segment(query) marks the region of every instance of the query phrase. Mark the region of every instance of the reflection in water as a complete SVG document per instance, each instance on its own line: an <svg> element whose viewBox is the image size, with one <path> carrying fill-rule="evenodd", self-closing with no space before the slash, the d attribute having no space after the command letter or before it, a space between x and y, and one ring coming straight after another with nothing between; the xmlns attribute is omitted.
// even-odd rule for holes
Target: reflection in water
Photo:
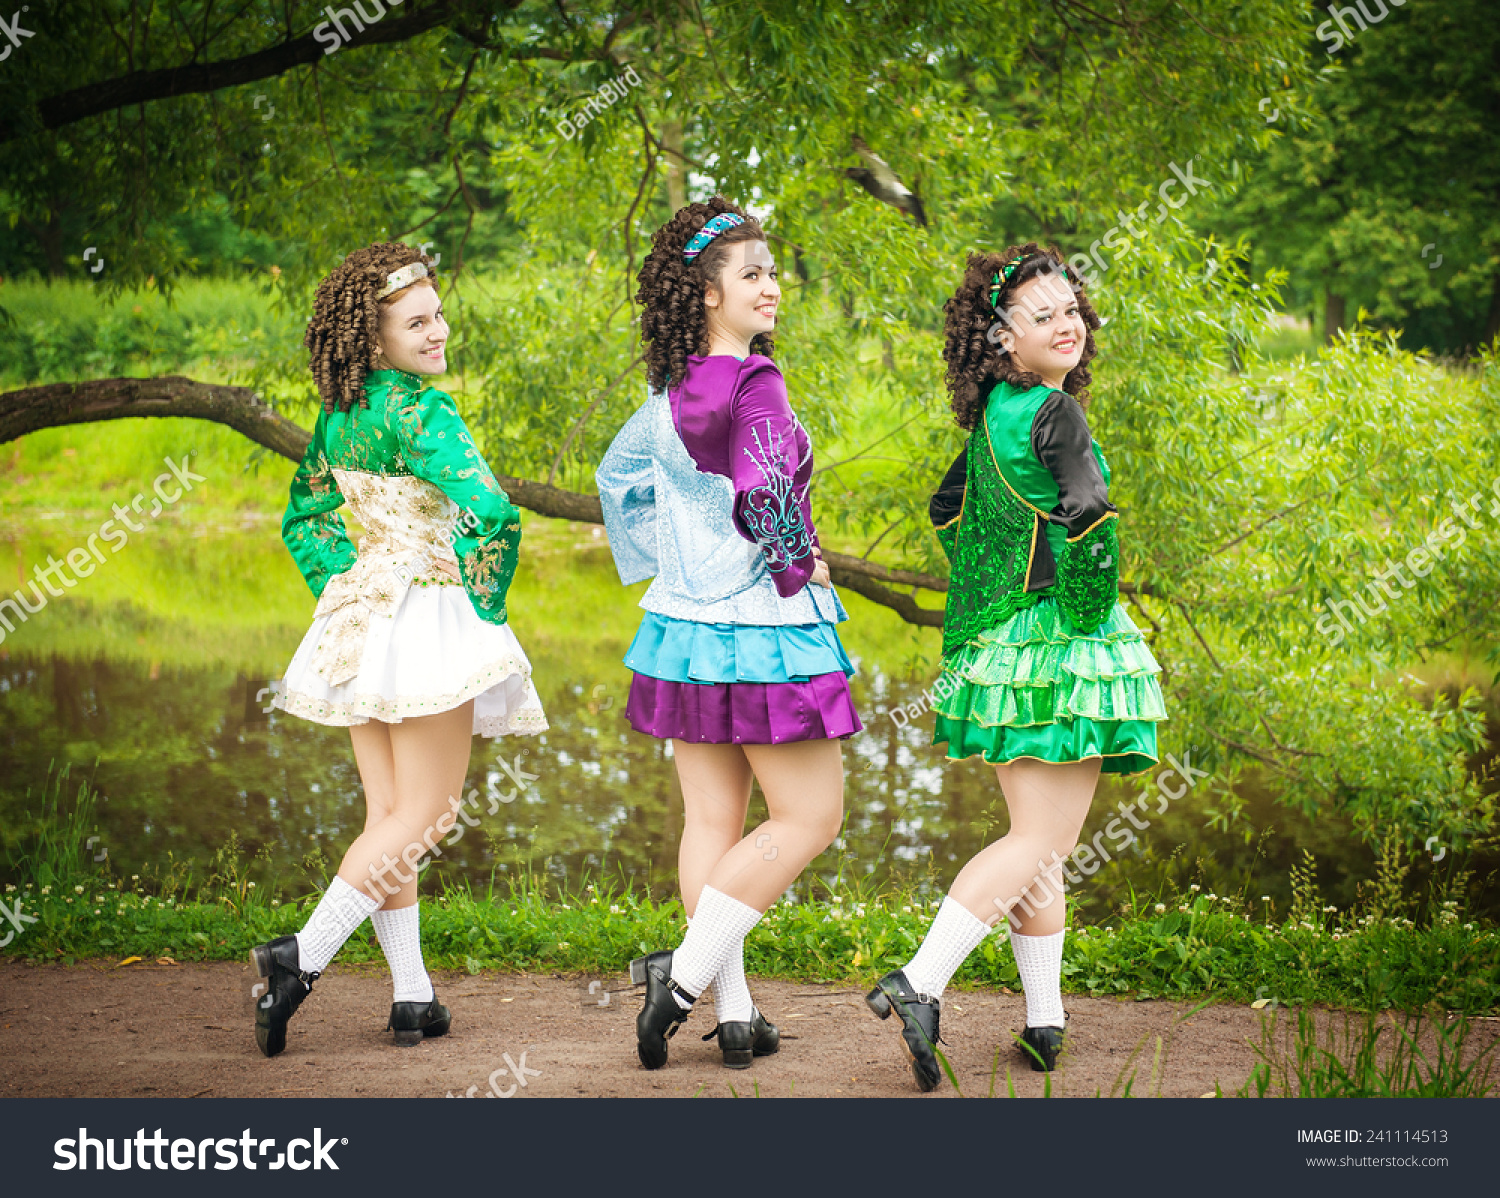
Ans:
<svg viewBox="0 0 1500 1198"><path fill-rule="evenodd" d="M51 766L71 763L73 780L89 778L100 792L99 823L112 867L127 876L187 862L199 877L233 834L253 858L256 882L302 893L322 885L364 820L362 793L347 732L262 710L255 693L286 664L306 629L314 604L267 517L224 528L181 513L181 527L160 526L77 590L54 602L0 643L0 836L8 854L24 839ZM622 714L630 675L619 662L640 618L635 602L644 587L621 588L600 529L529 519L526 555L509 603L518 636L528 652L552 729L542 736L476 741L467 785L476 790L483 820L433 864L438 876L482 887L529 873L573 890L598 877L665 895L674 890L682 805L667 746L631 731ZM937 630L914 631L887 610L845 593L851 619L840 631L859 670L852 687L867 730L845 743L846 819L844 834L798 884L812 894L840 882L871 887L897 883L941 893L965 861L1007 826L994 770L977 759L951 763L930 745L931 713L901 728L885 711L918 701L933 675ZM1203 784L1151 819L1133 849L1073 889L1086 918L1103 921L1122 898L1198 881L1206 891L1270 896L1286 911L1289 871L1306 847L1316 855L1324 897L1342 907L1355 899L1355 883L1373 876L1373 854L1338 816L1307 817L1276 806L1271 791L1244 785L1245 819L1233 832L1211 829ZM21 580L32 563L67 554L80 531L59 520L0 542L0 578ZM1082 838L1089 841L1135 793L1129 783L1104 780ZM1163 753L1184 751L1170 722L1162 730ZM1484 914L1500 915L1500 893L1489 887ZM1408 885L1425 894L1425 861ZM506 802L520 773L536 776ZM1473 862L1482 879L1498 862ZM1491 700L1491 741L1500 730ZM765 816L757 796L751 819Z"/></svg>
<svg viewBox="0 0 1500 1198"><path fill-rule="evenodd" d="M73 779L90 778L100 793L99 826L115 869L127 875L186 861L199 873L232 833L256 861L253 877L296 893L320 883L362 827L364 801L346 732L263 710L255 692L266 682L225 668L166 668L138 662L17 654L0 664L0 816L8 849L16 846L51 763L73 762ZM597 665L571 658L585 672L567 677L568 659L544 651L532 655L552 729L543 736L476 742L468 780L482 820L434 864L438 875L482 887L530 872L572 889L600 877L666 894L673 890L682 810L668 748L631 730L622 714L629 675L618 663L621 645L605 645ZM813 894L839 881L879 885L896 882L941 894L962 863L1006 826L994 772L979 761L949 762L928 745L931 718L902 728L881 713L894 704L918 701L923 680L895 680L863 661L854 688L868 730L846 743L847 813L844 835L798 885ZM1074 889L1087 918L1101 921L1132 886L1139 892L1199 879L1207 890L1271 895L1286 910L1288 870L1306 846L1317 855L1325 897L1342 906L1354 899L1354 882L1373 875L1372 852L1349 835L1345 822L1324 816L1314 821L1278 808L1265 792L1248 792L1249 837L1208 830L1190 795L1154 816L1133 850ZM1129 787L1106 779L1082 839L1103 828ZM758 795L751 818L764 817Z"/></svg>

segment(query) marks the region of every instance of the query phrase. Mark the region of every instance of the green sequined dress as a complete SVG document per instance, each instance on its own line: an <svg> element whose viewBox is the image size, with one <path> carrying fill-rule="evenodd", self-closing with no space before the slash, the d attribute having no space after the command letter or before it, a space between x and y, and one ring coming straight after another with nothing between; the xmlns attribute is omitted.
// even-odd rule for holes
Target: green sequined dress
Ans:
<svg viewBox="0 0 1500 1198"><path fill-rule="evenodd" d="M947 744L951 759L979 754L992 763L1028 758L1064 763L1100 757L1102 772L1126 774L1148 770L1158 759L1155 723L1166 718L1155 658L1118 599L1118 513L1106 497L1110 471L1075 399L1045 386L1022 390L1002 381L989 393L984 414L932 502L933 521L952 566L944 623L943 672L933 690L936 722L933 744Z"/></svg>
<svg viewBox="0 0 1500 1198"><path fill-rule="evenodd" d="M438 714L473 700L473 733L484 737L540 733L548 727L526 655L508 622L507 595L517 567L521 518L474 443L451 397L414 374L380 369L364 380L368 405L318 415L310 443L292 483L282 530L284 542L318 601L313 620L282 679L273 684L273 706L314 722L338 727ZM338 510L346 504L363 531L355 544Z"/></svg>

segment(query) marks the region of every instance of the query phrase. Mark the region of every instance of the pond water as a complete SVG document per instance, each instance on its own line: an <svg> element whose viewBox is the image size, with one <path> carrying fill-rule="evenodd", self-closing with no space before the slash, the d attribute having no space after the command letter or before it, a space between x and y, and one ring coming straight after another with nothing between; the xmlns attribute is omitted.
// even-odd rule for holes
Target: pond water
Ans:
<svg viewBox="0 0 1500 1198"><path fill-rule="evenodd" d="M363 796L346 732L263 709L256 695L286 664L311 619L313 601L280 544L275 519L253 513L220 528L167 520L7 635L0 647L0 824L9 853L24 841L51 770L70 765L68 796L87 777L99 793L98 833L117 874L159 874L178 864L203 875L215 853L236 836L259 884L297 895L321 885L363 823ZM638 622L641 587L621 588L599 530L528 518L523 564L509 606L552 726L543 736L475 741L469 779L484 805L482 821L432 867L445 879L482 887L530 873L570 890L600 879L665 895L674 890L682 807L667 746L630 730L622 713L630 677L620 660ZM974 851L1006 829L1006 814L993 770L979 761L951 762L930 746L932 715L903 723L886 712L920 699L934 676L938 632L912 629L887 610L845 593L851 619L840 631L858 668L853 694L867 730L846 743L845 833L798 884L805 894L843 883L911 885L937 895ZM1283 808L1251 780L1244 819L1229 831L1209 828L1210 780L1155 816L1132 849L1072 891L1086 920L1103 922L1123 896L1199 881L1206 890L1268 895L1286 911L1289 869L1306 847L1316 854L1324 895L1341 906L1353 901L1356 882L1373 876L1373 854L1338 816L1306 817ZM0 545L0 597L8 596L50 552L61 558L87 533L64 522L33 521ZM1131 784L1104 779L1083 837L1090 838L1135 794ZM1161 727L1162 753L1185 751L1169 722ZM535 777L515 788L515 772Z"/></svg>

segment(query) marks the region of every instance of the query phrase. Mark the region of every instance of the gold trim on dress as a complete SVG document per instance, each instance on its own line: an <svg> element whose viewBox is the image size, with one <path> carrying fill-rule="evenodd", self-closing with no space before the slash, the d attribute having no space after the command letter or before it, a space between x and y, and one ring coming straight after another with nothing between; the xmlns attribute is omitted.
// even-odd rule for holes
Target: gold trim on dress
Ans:
<svg viewBox="0 0 1500 1198"><path fill-rule="evenodd" d="M1106 520L1113 518L1118 520L1118 512L1107 512L1077 536L1066 538L1067 543L1074 543L1080 540L1102 524Z"/></svg>

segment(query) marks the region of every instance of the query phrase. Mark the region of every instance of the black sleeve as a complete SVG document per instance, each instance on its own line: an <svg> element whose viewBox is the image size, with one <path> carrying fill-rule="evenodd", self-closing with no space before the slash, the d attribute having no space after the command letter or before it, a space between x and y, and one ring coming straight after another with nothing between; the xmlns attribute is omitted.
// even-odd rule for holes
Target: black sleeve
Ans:
<svg viewBox="0 0 1500 1198"><path fill-rule="evenodd" d="M1050 521L1064 526L1070 539L1079 537L1117 508L1108 500L1107 488L1092 448L1092 440L1083 411L1075 399L1063 391L1054 391L1042 405L1033 421L1031 443L1037 458L1053 475L1059 490L1059 501L1049 516Z"/></svg>
<svg viewBox="0 0 1500 1198"><path fill-rule="evenodd" d="M938 490L931 498L929 504L929 516L934 528L941 528L954 520L961 511L967 480L967 449L960 452L945 474Z"/></svg>

